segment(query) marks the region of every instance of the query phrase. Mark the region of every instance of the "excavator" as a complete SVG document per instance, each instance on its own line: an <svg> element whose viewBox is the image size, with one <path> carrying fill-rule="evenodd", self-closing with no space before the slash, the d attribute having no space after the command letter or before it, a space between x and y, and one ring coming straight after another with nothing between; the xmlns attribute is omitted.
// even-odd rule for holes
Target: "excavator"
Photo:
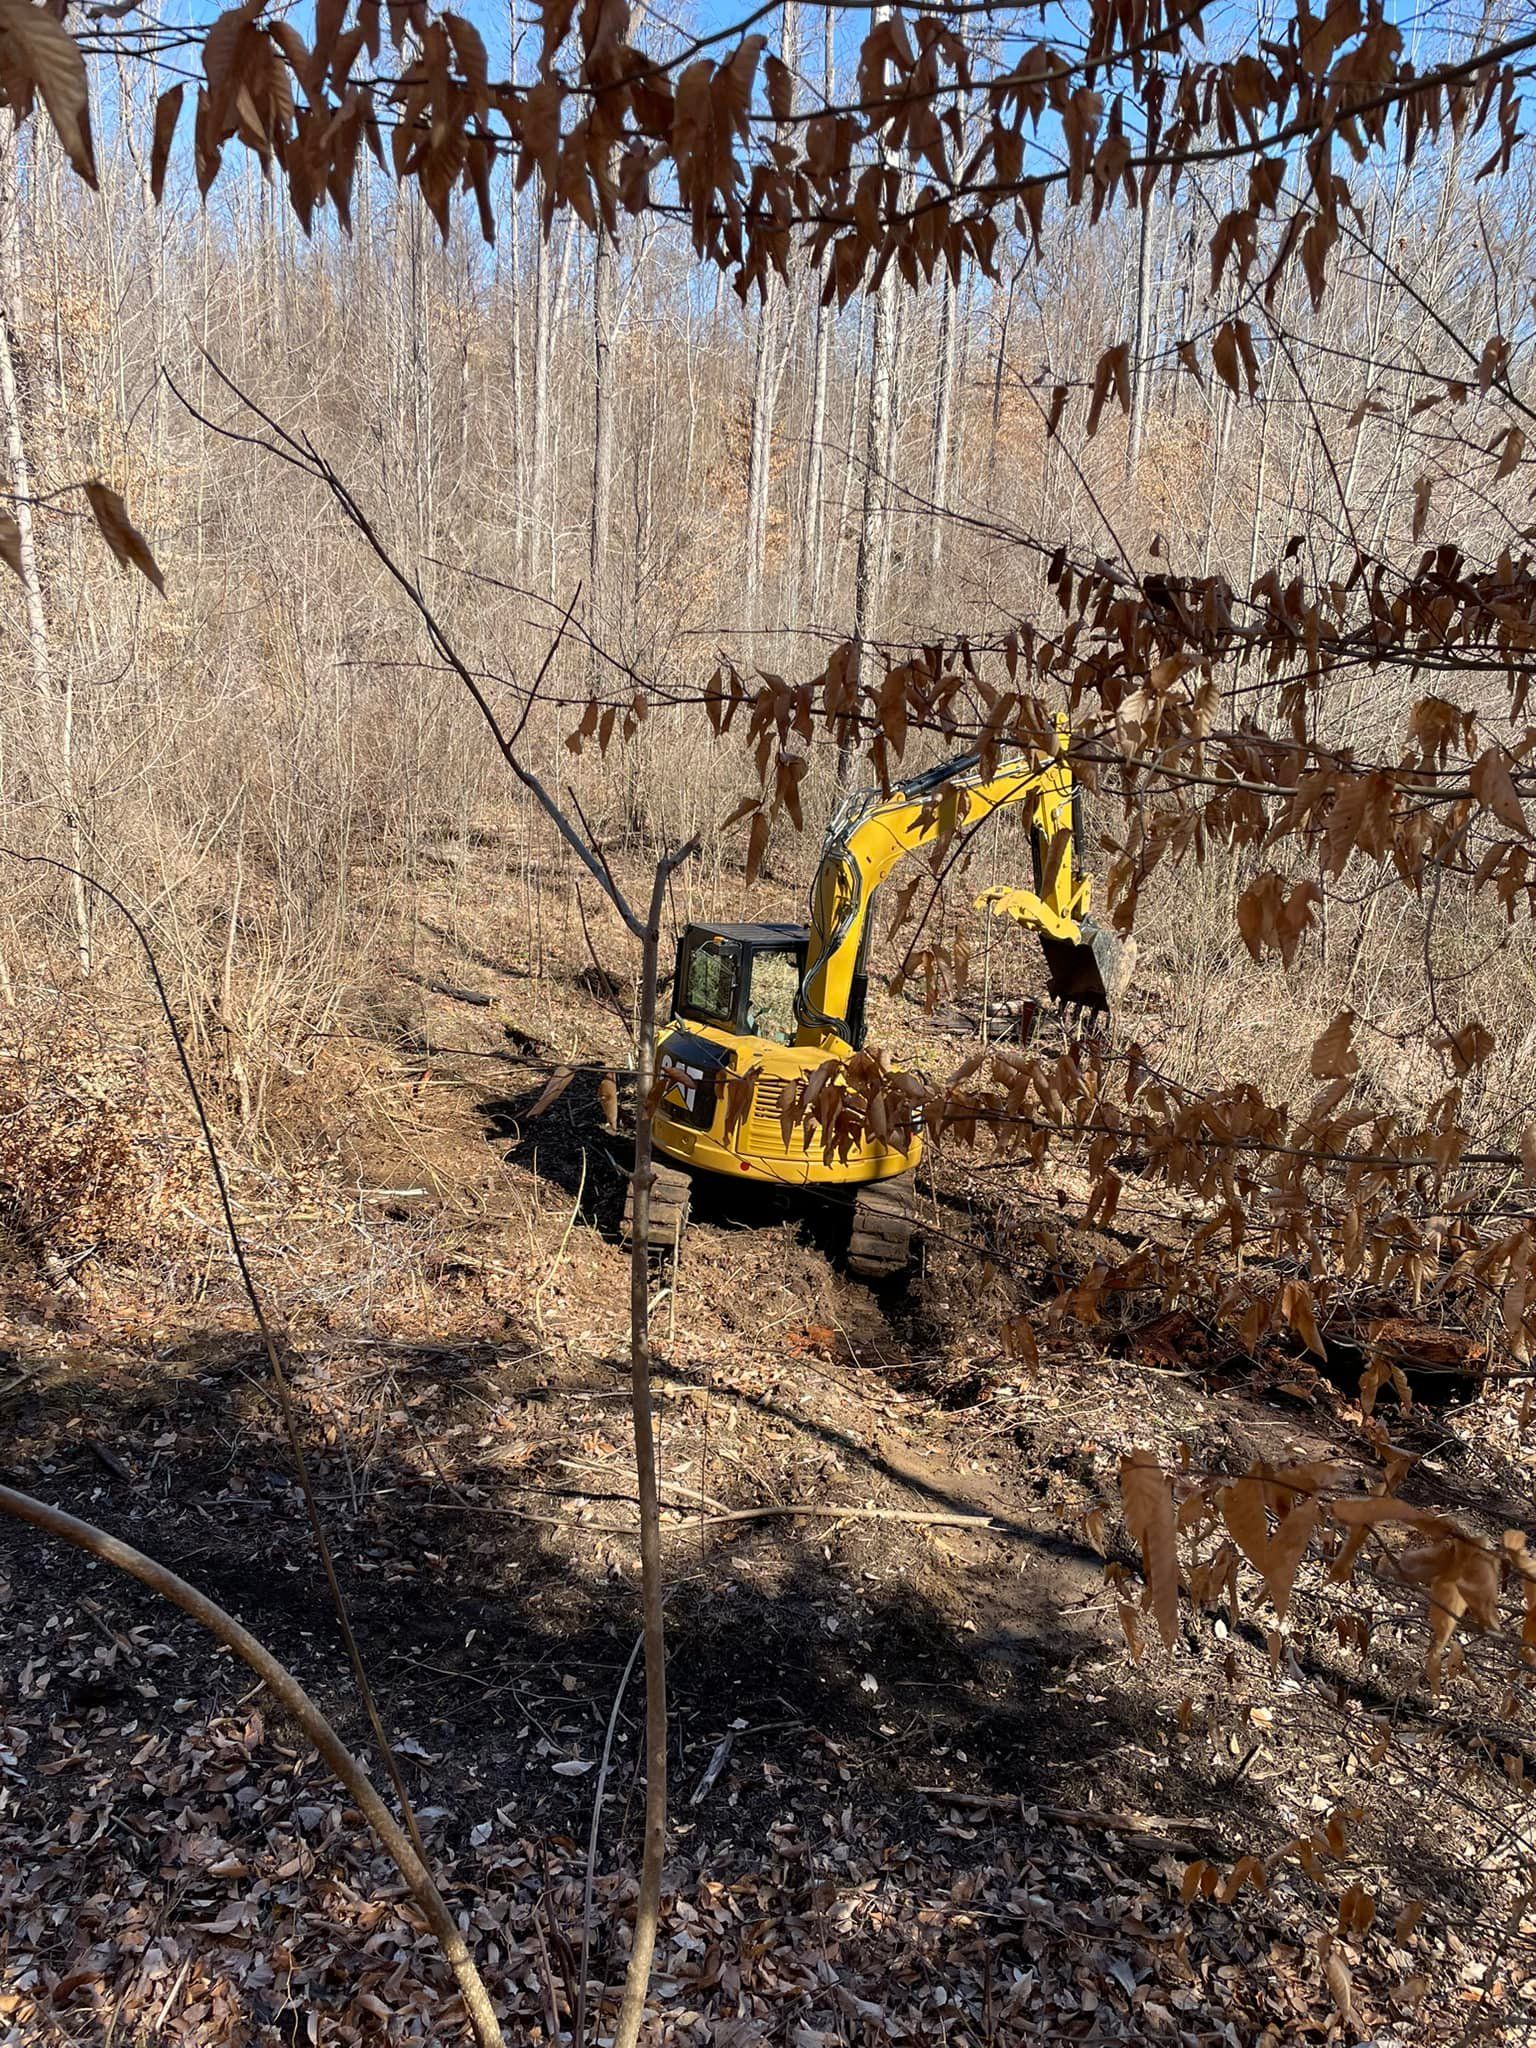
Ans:
<svg viewBox="0 0 1536 2048"><path fill-rule="evenodd" d="M853 1196L848 1265L863 1278L887 1279L908 1265L914 1226L914 1174L922 1149L920 1117L904 1135L859 1128L834 1144L780 1108L831 1063L853 1059L864 1043L870 941L876 892L901 861L926 849L963 845L997 811L1023 806L1031 840L1034 887L987 890L977 904L1039 934L1050 994L1062 1007L1103 1016L1118 996L1126 965L1120 942L1087 915L1092 883L1080 871L1081 809L1062 720L1055 752L1027 753L984 770L980 756L968 753L883 789L850 791L831 816L811 894L808 925L769 923L689 924L678 939L669 1024L657 1048L658 1100L653 1123L654 1170L647 1237L653 1251L680 1244L696 1178Z"/></svg>

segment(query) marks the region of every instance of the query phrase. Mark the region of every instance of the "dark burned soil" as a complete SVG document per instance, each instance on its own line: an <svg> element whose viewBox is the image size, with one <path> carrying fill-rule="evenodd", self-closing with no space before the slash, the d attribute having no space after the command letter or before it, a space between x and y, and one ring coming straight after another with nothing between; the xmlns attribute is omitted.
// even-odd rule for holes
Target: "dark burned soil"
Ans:
<svg viewBox="0 0 1536 2048"><path fill-rule="evenodd" d="M1114 1236L1076 1229L1082 1187L935 1159L924 1199L923 1253L910 1281L870 1289L841 1270L835 1217L709 1208L654 1284L669 1593L672 1827L652 2040L726 2048L919 2041L965 2048L1032 2042L1523 2039L1536 2005L1526 1922L1528 1710L1493 1645L1434 1697L1423 1682L1423 1617L1388 1589L1304 1580L1283 1632L1264 1603L1189 1617L1171 1655L1135 1616L1140 1582L1115 1509L1118 1459L1138 1443L1219 1470L1298 1452L1353 1458L1365 1445L1353 1394L1293 1359L1237 1359L1198 1322L1137 1312L1088 1332L1040 1314L1037 1362L1003 1357L998 1326L1158 1226L1154 1192L1129 1185ZM624 1968L638 1836L637 1566L625 1357L626 1263L616 1235L623 1161L585 1070L540 1118L528 1113L560 1059L623 1058L608 992L572 971L520 994L506 938L448 930L334 1061L271 1105L284 1155L241 1176L253 1260L288 1330L295 1398L351 1616L423 1828L515 2043L569 2039L580 1965L588 1833L600 1793L588 1982L601 2036ZM0 2043L462 2042L468 2030L419 1915L310 1751L224 1652L108 1570L12 1525L0 1530ZM290 1664L361 1752L368 1741L250 1319L211 1234L167 1277L144 1256L81 1265L79 1294L57 1294L17 1255L0 1332L5 1478L133 1541L217 1597ZM1462 1406L1399 1417L1426 1496L1499 1527L1529 1502L1529 1439L1496 1387ZM963 1052L907 1011L884 1022L938 1059ZM492 1010L426 992L434 977L498 996ZM1222 1873L1215 1895L1183 1903L1205 1863Z"/></svg>

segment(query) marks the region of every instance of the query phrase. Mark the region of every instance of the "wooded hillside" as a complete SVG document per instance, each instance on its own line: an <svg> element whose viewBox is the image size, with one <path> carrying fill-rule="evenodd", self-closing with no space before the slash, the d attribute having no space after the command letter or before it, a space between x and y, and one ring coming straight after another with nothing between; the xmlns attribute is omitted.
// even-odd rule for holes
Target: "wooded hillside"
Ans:
<svg viewBox="0 0 1536 2048"><path fill-rule="evenodd" d="M412 0L190 11L0 2L0 545L12 599L0 650L0 1346L0 1599L17 1653L0 1677L0 2041L782 2043L1523 2038L1533 2019L1530 1825L1532 1190L1536 1185L1533 865L1530 24L1521 12L1400 19L1380 5L810 6L674 13L598 0L459 14ZM868 1027L765 1096L756 1010L718 1083L727 1152L753 1121L828 1169L803 1200L693 1179L686 1243L666 1134L673 949L689 927L796 926L858 803L958 755L981 784L1020 759L1062 764L1080 794L1074 846L934 800L924 842L870 918ZM1136 942L1108 1017L1052 1007L1038 933L977 907L998 886L1046 900L1068 860L1090 879L1070 913ZM860 1277L835 1174L883 1147L913 1156L911 1271ZM786 1037L811 1043L805 980Z"/></svg>

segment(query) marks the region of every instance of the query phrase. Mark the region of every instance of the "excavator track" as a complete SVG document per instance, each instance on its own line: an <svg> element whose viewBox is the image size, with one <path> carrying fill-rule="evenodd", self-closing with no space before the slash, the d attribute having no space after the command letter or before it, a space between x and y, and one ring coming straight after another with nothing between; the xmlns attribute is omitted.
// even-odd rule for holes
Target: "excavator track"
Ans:
<svg viewBox="0 0 1536 2048"><path fill-rule="evenodd" d="M691 1178L687 1173L653 1160L653 1182L651 1190L647 1240L652 1251L675 1250L686 1233L692 1190ZM633 1238L633 1210L634 1188L632 1179L627 1183L621 1233L627 1242Z"/></svg>
<svg viewBox="0 0 1536 2048"><path fill-rule="evenodd" d="M855 1199L848 1257L849 1270L863 1278L878 1279L891 1277L905 1270L910 1261L915 1225L915 1188L912 1175L908 1173L861 1188Z"/></svg>

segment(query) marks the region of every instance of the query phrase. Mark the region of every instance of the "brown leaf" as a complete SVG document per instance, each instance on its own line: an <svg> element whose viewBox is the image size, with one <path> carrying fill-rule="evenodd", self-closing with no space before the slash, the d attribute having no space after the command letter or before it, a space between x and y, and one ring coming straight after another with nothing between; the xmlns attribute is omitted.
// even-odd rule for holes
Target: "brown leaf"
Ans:
<svg viewBox="0 0 1536 2048"><path fill-rule="evenodd" d="M1496 480L1506 478L1518 467L1523 456L1526 438L1523 430L1516 426L1511 426L1503 439L1502 454L1496 470Z"/></svg>
<svg viewBox="0 0 1536 2048"><path fill-rule="evenodd" d="M1308 1501L1294 1508L1279 1523L1269 1546L1268 1568L1265 1575L1266 1589L1278 1617L1283 1620L1286 1613L1297 1570L1319 1519L1318 1503Z"/></svg>
<svg viewBox="0 0 1536 2048"><path fill-rule="evenodd" d="M1413 1935L1426 1910L1426 1902L1420 1899L1412 1899L1405 1904L1395 1922L1393 1938L1396 1946L1405 1947Z"/></svg>
<svg viewBox="0 0 1536 2048"><path fill-rule="evenodd" d="M1102 354L1096 367L1093 391L1085 429L1086 435L1090 438L1096 433L1103 406L1112 387L1126 413L1130 411L1129 344L1121 343L1107 350Z"/></svg>
<svg viewBox="0 0 1536 2048"><path fill-rule="evenodd" d="M1412 533L1415 540L1423 536L1431 503L1432 480L1428 475L1421 475L1415 485Z"/></svg>
<svg viewBox="0 0 1536 2048"><path fill-rule="evenodd" d="M51 120L73 168L94 191L97 181L90 129L88 85L83 57L76 42L49 7L32 4L32 0L0 0L0 30L8 63L40 91Z"/></svg>
<svg viewBox="0 0 1536 2048"><path fill-rule="evenodd" d="M155 111L151 155L151 186L154 199L158 202L162 199L170 151L184 96L184 84L178 83L167 90L158 100Z"/></svg>
<svg viewBox="0 0 1536 2048"><path fill-rule="evenodd" d="M1037 1366L1039 1362L1038 1347L1029 1317L1022 1313L1011 1318L1002 1325L1000 1333L1003 1352L1006 1357L1019 1360L1029 1366Z"/></svg>
<svg viewBox="0 0 1536 2048"><path fill-rule="evenodd" d="M1312 1045L1310 1060L1310 1072L1316 1079L1339 1079L1358 1072L1359 1060L1351 1045L1354 1013L1346 1007Z"/></svg>
<svg viewBox="0 0 1536 2048"><path fill-rule="evenodd" d="M1282 1317L1301 1337L1307 1350L1317 1357L1326 1358L1326 1352L1317 1323L1314 1299L1310 1288L1302 1281L1287 1281L1281 1289L1280 1305Z"/></svg>
<svg viewBox="0 0 1536 2048"><path fill-rule="evenodd" d="M1471 768L1469 781L1474 798L1510 830L1528 836L1529 828L1502 749L1491 745Z"/></svg>
<svg viewBox="0 0 1536 2048"><path fill-rule="evenodd" d="M1171 1488L1152 1451L1139 1449L1121 1460L1119 1477L1127 1525L1141 1551L1148 1584L1148 1601L1166 1646L1172 1648L1178 1633L1179 1573L1176 1546L1176 1518Z"/></svg>
<svg viewBox="0 0 1536 2048"><path fill-rule="evenodd" d="M617 1090L614 1076L611 1072L604 1074L597 1087L597 1097L604 1117L606 1128L611 1132L617 1132L619 1127Z"/></svg>
<svg viewBox="0 0 1536 2048"><path fill-rule="evenodd" d="M745 878L747 887L751 888L757 880L768 845L770 830L770 819L766 812L760 809L753 814L749 835Z"/></svg>
<svg viewBox="0 0 1536 2048"><path fill-rule="evenodd" d="M1353 2010L1352 1975L1344 1958L1335 1950L1328 1955L1325 1966L1325 1974L1330 1994L1342 2018L1347 2021L1351 2018Z"/></svg>
<svg viewBox="0 0 1536 2048"><path fill-rule="evenodd" d="M1261 1480L1251 1476L1243 1478L1224 1488L1217 1494L1217 1505L1231 1534L1250 1563L1262 1574L1268 1572L1269 1534Z"/></svg>
<svg viewBox="0 0 1536 2048"><path fill-rule="evenodd" d="M120 563L137 567L163 596L165 587L162 575L144 537L132 524L122 497L100 479L85 481L82 487L87 497L97 524L111 551Z"/></svg>
<svg viewBox="0 0 1536 2048"><path fill-rule="evenodd" d="M524 1114L529 1118L541 1117L566 1090L574 1078L575 1068L564 1066L558 1069L546 1084L536 1101Z"/></svg>
<svg viewBox="0 0 1536 2048"><path fill-rule="evenodd" d="M19 579L22 575L20 528L14 516L8 513L0 513L0 557Z"/></svg>

